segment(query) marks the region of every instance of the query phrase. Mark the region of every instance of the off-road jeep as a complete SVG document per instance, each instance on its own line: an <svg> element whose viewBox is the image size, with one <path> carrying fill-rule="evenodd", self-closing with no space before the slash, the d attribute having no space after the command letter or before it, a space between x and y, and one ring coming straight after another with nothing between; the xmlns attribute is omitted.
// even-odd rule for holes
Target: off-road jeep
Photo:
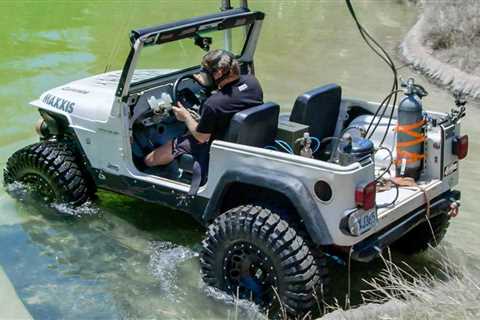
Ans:
<svg viewBox="0 0 480 320"><path fill-rule="evenodd" d="M267 309L279 309L279 300L289 313L302 313L309 310L328 287L328 273L325 253L350 254L352 259L367 262L378 256L390 244L407 253L416 253L440 241L458 204L460 194L452 189L458 182L459 160L466 155L467 139L460 136L459 113L424 112L423 140L425 155L419 168L420 176L413 185L406 186L390 183L390 188L375 188L387 177L394 177L404 164L395 160L397 113L391 118L374 116L380 104L342 97L341 87L335 84L320 86L299 95L290 114L279 114L280 107L272 101L240 112L233 116L227 136L211 143L207 180L192 190L191 184L193 160L186 154L170 165L151 170L142 165L144 156L156 147L186 132L186 126L171 114L171 104L178 100L195 112L209 94L192 76L201 69L197 64L206 50L221 47L236 53L243 74L254 73L254 55L265 13L249 10L245 5L238 8L228 8L218 13L132 31L130 35L131 48L122 71L114 71L75 81L48 91L30 104L40 111L41 120L37 127L41 141L15 152L9 159L4 172L4 183L19 181L31 186L46 199L80 205L101 188L186 211L207 228L200 259L202 275L205 283L256 302ZM377 122L376 131L368 139L364 138L371 122ZM405 97L419 99L414 89ZM389 114L395 106L389 105L383 114Z"/></svg>

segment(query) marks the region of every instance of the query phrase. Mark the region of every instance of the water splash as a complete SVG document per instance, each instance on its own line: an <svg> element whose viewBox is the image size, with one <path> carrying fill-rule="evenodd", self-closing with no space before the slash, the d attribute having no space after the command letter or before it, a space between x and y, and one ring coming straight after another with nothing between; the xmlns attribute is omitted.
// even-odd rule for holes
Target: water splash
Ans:
<svg viewBox="0 0 480 320"><path fill-rule="evenodd" d="M48 199L44 198L39 198L38 194L31 193L33 190L30 186L18 181L15 181L5 186L6 191L14 198L23 203L35 205L35 207L44 207L47 209L53 209L57 214L74 217L95 216L99 215L101 210L92 201L88 201L79 206L74 206L67 203L48 203Z"/></svg>
<svg viewBox="0 0 480 320"><path fill-rule="evenodd" d="M50 200L46 197L44 197L38 193L34 186L18 181L13 181L15 182L10 183L5 186L5 190L15 199L23 203L28 204L35 204L37 203L42 204L47 204Z"/></svg>
<svg viewBox="0 0 480 320"><path fill-rule="evenodd" d="M20 182L16 181L13 182L5 186L6 191L10 194L15 198L21 201L24 201L28 194L29 189L26 185Z"/></svg>
<svg viewBox="0 0 480 320"><path fill-rule="evenodd" d="M163 241L159 242L155 241L150 244L152 253L150 258L149 267L152 273L159 281L160 286L165 292L169 292L173 290L178 290L179 288L177 284L177 274L179 265L199 255L187 247L179 246L167 241Z"/></svg>
<svg viewBox="0 0 480 320"><path fill-rule="evenodd" d="M100 214L100 210L92 201L88 201L79 206L73 206L66 203L54 203L50 204L51 208L55 209L59 213L70 216L77 217L92 216L96 216Z"/></svg>
<svg viewBox="0 0 480 320"><path fill-rule="evenodd" d="M213 287L207 285L202 282L203 293L207 296L217 301L227 305L232 308L232 316L229 318L236 319L268 319L265 315L261 313L259 307L254 303L248 300L240 299L223 291Z"/></svg>

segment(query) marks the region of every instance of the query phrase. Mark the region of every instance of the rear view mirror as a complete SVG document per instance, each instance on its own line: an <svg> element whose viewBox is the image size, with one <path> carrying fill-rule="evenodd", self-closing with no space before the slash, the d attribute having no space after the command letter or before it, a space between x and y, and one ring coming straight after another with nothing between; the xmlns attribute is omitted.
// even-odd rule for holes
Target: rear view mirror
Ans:
<svg viewBox="0 0 480 320"><path fill-rule="evenodd" d="M194 38L194 44L199 47L203 50L208 52L210 50L210 46L212 43L212 38L210 37L203 37L201 36L197 33L195 33Z"/></svg>

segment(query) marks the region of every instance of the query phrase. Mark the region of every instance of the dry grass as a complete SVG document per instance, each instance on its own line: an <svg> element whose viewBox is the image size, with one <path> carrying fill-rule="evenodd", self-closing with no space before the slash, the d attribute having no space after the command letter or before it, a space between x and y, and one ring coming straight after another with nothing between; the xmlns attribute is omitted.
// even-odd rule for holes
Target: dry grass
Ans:
<svg viewBox="0 0 480 320"><path fill-rule="evenodd" d="M422 3L424 10L424 15L425 21L422 32L425 46L432 49L433 55L442 61L451 64L468 73L480 75L480 1L476 0L424 0Z"/></svg>
<svg viewBox="0 0 480 320"><path fill-rule="evenodd" d="M370 283L372 290L364 293L367 302L395 301L406 306L399 313L398 319L480 319L480 307L479 303L480 293L480 284L477 278L464 266L453 263L442 255L440 274L435 276L428 272L421 274L416 272L406 264L402 266L398 266L386 260L386 270L380 274L378 278Z"/></svg>
<svg viewBox="0 0 480 320"><path fill-rule="evenodd" d="M460 91L474 98L480 99L480 1L476 0L420 0L419 7L423 7L423 12L417 22L407 34L400 47L404 59L414 68L421 71L436 83L454 91Z"/></svg>
<svg viewBox="0 0 480 320"><path fill-rule="evenodd" d="M372 280L366 282L370 289L362 291L363 304L349 310L344 310L345 305L335 300L333 304L328 305L323 301L318 301L316 313L325 314L319 320L369 320L373 319L388 320L409 320L413 319L434 320L480 320L480 283L479 270L453 261L445 255L441 249L430 248L428 254L432 257L428 258L437 262L430 270L435 270L434 274L428 270L415 270L406 263L394 264L390 257L383 259L386 268ZM288 317L284 311L276 319L282 320L312 320L312 313L299 317ZM242 301L237 296L232 316L228 318L234 320L239 319L239 309L237 304ZM256 319L270 319L268 315L257 314Z"/></svg>
<svg viewBox="0 0 480 320"><path fill-rule="evenodd" d="M400 320L421 319L443 320L450 319L480 319L480 282L477 276L464 266L454 263L436 249L433 254L439 255L440 266L435 276L426 271L421 274L406 264L396 265L389 260L384 260L386 268L374 280L367 282L372 289L362 292L365 304L357 308L348 311L338 310L323 317L322 320L345 319L351 320L376 319L396 319Z"/></svg>

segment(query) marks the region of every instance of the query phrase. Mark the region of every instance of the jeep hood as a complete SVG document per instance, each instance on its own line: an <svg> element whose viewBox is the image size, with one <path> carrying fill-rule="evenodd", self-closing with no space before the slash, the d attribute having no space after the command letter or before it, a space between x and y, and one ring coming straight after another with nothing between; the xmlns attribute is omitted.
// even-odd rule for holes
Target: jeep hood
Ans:
<svg viewBox="0 0 480 320"><path fill-rule="evenodd" d="M31 102L30 104L35 107L57 113L63 114L69 118L73 117L86 120L103 122L108 121L115 98L115 94L122 71L113 71L74 81L47 91L42 94L39 99ZM139 81L161 75L173 71L164 69L157 69L153 70L136 70L133 78L133 82Z"/></svg>

